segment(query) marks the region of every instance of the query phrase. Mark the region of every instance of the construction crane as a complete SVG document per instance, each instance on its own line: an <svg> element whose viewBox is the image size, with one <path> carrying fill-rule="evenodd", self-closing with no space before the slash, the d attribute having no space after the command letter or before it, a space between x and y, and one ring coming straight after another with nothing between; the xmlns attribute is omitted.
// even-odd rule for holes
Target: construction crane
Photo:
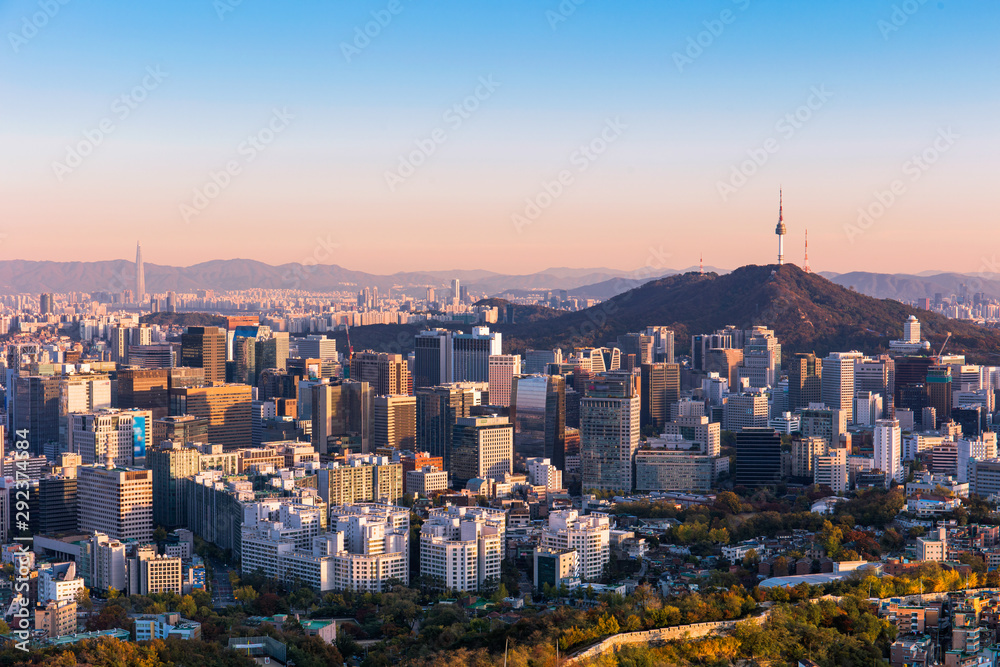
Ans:
<svg viewBox="0 0 1000 667"><path fill-rule="evenodd" d="M938 363L940 363L943 353L947 344L952 336L952 334L949 330L946 337L939 350L937 355Z"/></svg>

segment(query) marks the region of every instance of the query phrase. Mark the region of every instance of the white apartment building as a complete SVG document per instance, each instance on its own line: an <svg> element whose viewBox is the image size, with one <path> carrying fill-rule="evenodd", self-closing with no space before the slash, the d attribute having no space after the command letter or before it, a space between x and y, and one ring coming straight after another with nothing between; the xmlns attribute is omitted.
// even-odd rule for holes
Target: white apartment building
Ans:
<svg viewBox="0 0 1000 667"><path fill-rule="evenodd" d="M534 486L543 486L548 490L559 490L563 488L562 471L551 464L551 460L547 458L535 457L537 458L528 458L526 462L529 478L529 483Z"/></svg>
<svg viewBox="0 0 1000 667"><path fill-rule="evenodd" d="M83 578L77 575L75 562L55 563L48 567L38 569L38 603L44 605L50 601L62 602L75 601L77 592L85 587Z"/></svg>
<svg viewBox="0 0 1000 667"><path fill-rule="evenodd" d="M579 575L582 580L592 581L600 578L604 568L610 559L610 519L607 515L596 513L583 516L576 510L550 511L547 527L542 531L540 546L552 549L575 549L579 555Z"/></svg>
<svg viewBox="0 0 1000 667"><path fill-rule="evenodd" d="M481 510L486 508L454 508L433 513L421 528L420 543L420 573L424 576L432 577L442 589L460 591L479 591L487 580L499 580L501 563L503 558L505 517L503 511L490 513L467 511L474 509ZM498 521L496 514L502 515Z"/></svg>

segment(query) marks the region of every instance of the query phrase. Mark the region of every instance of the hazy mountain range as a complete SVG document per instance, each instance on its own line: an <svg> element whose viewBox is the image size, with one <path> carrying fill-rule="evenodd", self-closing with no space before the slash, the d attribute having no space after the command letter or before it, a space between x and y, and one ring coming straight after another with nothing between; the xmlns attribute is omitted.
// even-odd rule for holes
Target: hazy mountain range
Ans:
<svg viewBox="0 0 1000 667"><path fill-rule="evenodd" d="M426 287L447 288L455 277L476 294L523 296L533 291L563 289L574 297L606 299L662 277L698 271L698 267L656 270L652 276L648 270L625 271L607 268L576 268L556 267L525 275L513 275L474 269L396 273L381 275L347 269L336 265L305 266L295 263L274 266L254 260L232 259L206 262L186 267L145 264L146 291L154 293L170 291L187 292L197 289L231 290L255 288L276 289L297 288L312 291L350 291L376 286L382 294L388 291L422 297ZM121 291L134 285L135 267L132 261L65 262L0 260L0 293L13 293ZM961 293L965 284L970 293L983 292L992 298L1000 298L1000 274L986 272L980 276L941 272L932 275L855 272L840 274L823 271L823 276L838 284L870 296L911 301L916 299ZM725 274L728 270L710 266L704 268L708 273Z"/></svg>

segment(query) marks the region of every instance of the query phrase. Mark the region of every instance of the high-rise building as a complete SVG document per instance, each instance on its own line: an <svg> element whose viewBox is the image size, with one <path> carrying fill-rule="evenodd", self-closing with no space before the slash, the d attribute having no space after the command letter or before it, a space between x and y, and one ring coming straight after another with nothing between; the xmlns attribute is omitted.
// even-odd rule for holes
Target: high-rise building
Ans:
<svg viewBox="0 0 1000 667"><path fill-rule="evenodd" d="M817 403L822 401L822 379L823 361L811 353L796 353L788 365L788 410L792 411L808 407L810 403Z"/></svg>
<svg viewBox="0 0 1000 667"><path fill-rule="evenodd" d="M762 428L767 426L769 421L768 400L767 395L760 391L729 395L724 408L723 425L726 430L733 431L738 431L744 428Z"/></svg>
<svg viewBox="0 0 1000 667"><path fill-rule="evenodd" d="M895 362L889 355L882 355L876 358L865 358L855 361L855 378L854 387L856 392L866 391L881 395L883 402L883 413L891 418L894 414L895 378Z"/></svg>
<svg viewBox="0 0 1000 667"><path fill-rule="evenodd" d="M373 400L373 438L372 447L376 450L383 447L399 450L414 450L416 445L416 397L408 395L390 395L382 396L376 395Z"/></svg>
<svg viewBox="0 0 1000 667"><path fill-rule="evenodd" d="M339 382L314 384L311 389L311 412L312 430L311 435L314 448L322 454L336 453L336 440L347 443L350 449L366 453L372 451L373 409L374 392L368 382L347 380Z"/></svg>
<svg viewBox="0 0 1000 667"><path fill-rule="evenodd" d="M452 361L451 365L452 373L451 381L489 382L489 358L493 356L502 354L501 334L497 332L490 332L489 327L473 327L471 333L457 332L451 335L452 351Z"/></svg>
<svg viewBox="0 0 1000 667"><path fill-rule="evenodd" d="M763 388L776 386L781 365L781 347L773 331L763 326L755 326L746 332L743 350L743 364L738 370L739 377L747 377L752 388Z"/></svg>
<svg viewBox="0 0 1000 667"><path fill-rule="evenodd" d="M197 449L183 446L183 441L160 443L148 453L147 458L152 474L153 508L153 522L170 529L186 525L186 514L179 492L179 479L195 475L201 471L200 459L201 455Z"/></svg>
<svg viewBox="0 0 1000 667"><path fill-rule="evenodd" d="M659 434L670 419L669 406L677 402L680 398L680 365L673 363L642 363L641 368L641 380L640 384L641 400L640 425L652 427Z"/></svg>
<svg viewBox="0 0 1000 667"><path fill-rule="evenodd" d="M161 419L167 416L169 409L169 372L168 368L158 369L127 368L119 370L117 374L118 400L118 406L122 408L134 408L151 411L153 419Z"/></svg>
<svg viewBox="0 0 1000 667"><path fill-rule="evenodd" d="M215 386L171 388L171 415L189 415L207 420L206 435L208 442L222 445L227 450L248 447L251 442L252 389L249 385L239 384L222 384Z"/></svg>
<svg viewBox="0 0 1000 667"><path fill-rule="evenodd" d="M42 316L52 314L53 310L53 297L51 293L41 293L39 299L39 309Z"/></svg>
<svg viewBox="0 0 1000 667"><path fill-rule="evenodd" d="M109 468L104 465L82 466L77 469L78 479L78 512L80 530L89 533L96 531L118 540L136 540L148 542L152 539L153 515L152 471Z"/></svg>
<svg viewBox="0 0 1000 667"><path fill-rule="evenodd" d="M585 581L599 580L603 575L605 567L610 560L610 519L606 514L593 513L582 517L577 510L550 511L547 525L542 531L540 546L549 549L574 549L578 552L579 578Z"/></svg>
<svg viewBox="0 0 1000 667"><path fill-rule="evenodd" d="M207 418L201 418L190 415L181 415L179 416L168 416L161 419L154 419L153 426L152 443L154 447L159 446L164 440L168 440L184 444L189 443L207 443L208 423Z"/></svg>
<svg viewBox="0 0 1000 667"><path fill-rule="evenodd" d="M503 479L505 474L513 473L513 426L506 417L489 416L485 417L458 417L453 436L450 473L453 481L457 488L463 488L470 479Z"/></svg>
<svg viewBox="0 0 1000 667"><path fill-rule="evenodd" d="M833 448L828 450L826 454L816 456L814 466L814 485L829 487L833 493L840 495L845 494L849 487L847 456L847 448Z"/></svg>
<svg viewBox="0 0 1000 667"><path fill-rule="evenodd" d="M772 428L745 428L736 433L736 469L734 483L737 486L751 487L777 485L781 479L781 436Z"/></svg>
<svg viewBox="0 0 1000 667"><path fill-rule="evenodd" d="M504 543L506 515L503 511L481 508L452 507L447 511L436 510L421 526L420 539L420 574L432 582L432 586L441 590L468 591L479 591L486 583L499 578L505 547Z"/></svg>
<svg viewBox="0 0 1000 667"><path fill-rule="evenodd" d="M645 364L650 364L654 362L654 341L653 336L639 333L630 333L618 336L617 342L623 358L629 355L634 355L636 367Z"/></svg>
<svg viewBox="0 0 1000 667"><path fill-rule="evenodd" d="M112 409L88 413L75 413L68 415L69 425L69 451L79 454L83 465L90 465L102 463L110 456L116 466L125 467L145 464L148 443L151 435L153 419L151 411L134 409L124 411Z"/></svg>
<svg viewBox="0 0 1000 667"><path fill-rule="evenodd" d="M847 432L847 420L846 411L824 407L820 404L814 404L800 412L800 431L804 437L822 437L833 447L839 444L841 436Z"/></svg>
<svg viewBox="0 0 1000 667"><path fill-rule="evenodd" d="M535 457L549 458L558 469L563 470L565 465L565 427L566 423L565 380L561 375L519 375L513 379L510 409L510 418L514 426L514 442L515 454L519 460Z"/></svg>
<svg viewBox="0 0 1000 667"><path fill-rule="evenodd" d="M251 337L236 335L233 341L233 376L229 379L233 382L245 384L256 385L258 370L256 357L257 339Z"/></svg>
<svg viewBox="0 0 1000 667"><path fill-rule="evenodd" d="M368 350L356 354L350 362L350 379L354 381L368 382L376 396L391 395L405 395L411 393L411 381L407 361L401 354L378 353Z"/></svg>
<svg viewBox="0 0 1000 667"><path fill-rule="evenodd" d="M204 369L205 381L211 383L225 383L226 379L227 341L227 334L225 329L218 327L188 327L181 340L181 361L184 366L200 368Z"/></svg>
<svg viewBox="0 0 1000 667"><path fill-rule="evenodd" d="M492 355L489 359L489 375L488 379L490 404L495 406L510 407L513 381L514 377L521 373L521 357L517 355Z"/></svg>
<svg viewBox="0 0 1000 667"><path fill-rule="evenodd" d="M646 336L651 336L653 340L653 362L674 363L674 331L664 326L647 326L643 332Z"/></svg>
<svg viewBox="0 0 1000 667"><path fill-rule="evenodd" d="M562 350L558 349L551 350L526 350L522 367L522 372L529 375L538 374L547 374L549 364L563 364Z"/></svg>
<svg viewBox="0 0 1000 667"><path fill-rule="evenodd" d="M70 473L46 476L39 479L38 492L38 525L39 533L47 535L58 534L72 534L78 530L78 482L75 469Z"/></svg>
<svg viewBox="0 0 1000 667"><path fill-rule="evenodd" d="M592 489L630 492L633 487L633 459L639 443L640 433L639 419L640 415L639 377L631 374L609 374L598 377L581 402L581 421L580 434L581 462L584 490Z"/></svg>
<svg viewBox="0 0 1000 667"><path fill-rule="evenodd" d="M817 456L826 455L829 444L824 438L807 436L793 438L791 454L791 476L801 478L812 478L814 473L814 463Z"/></svg>
<svg viewBox="0 0 1000 667"><path fill-rule="evenodd" d="M146 292L144 266L141 248L141 243L137 241L136 256L136 298L137 302L142 303L145 301Z"/></svg>
<svg viewBox="0 0 1000 667"><path fill-rule="evenodd" d="M416 442L418 451L427 451L431 456L443 458L445 470L450 470L451 447L454 428L458 418L471 416L473 407L482 403L482 390L472 383L458 383L431 387L418 388L414 391L417 400L416 419Z"/></svg>
<svg viewBox="0 0 1000 667"><path fill-rule="evenodd" d="M874 433L874 466L888 475L889 479L902 483L903 477L901 438L901 430L897 420L880 420L876 422Z"/></svg>
<svg viewBox="0 0 1000 667"><path fill-rule="evenodd" d="M854 377L855 363L864 356L857 352L832 352L823 360L822 375L822 401L827 407L844 410L849 423L853 418L853 403L855 394Z"/></svg>
<svg viewBox="0 0 1000 667"><path fill-rule="evenodd" d="M451 331L439 328L420 332L415 338L414 345L413 388L430 387L450 383L452 376Z"/></svg>
<svg viewBox="0 0 1000 667"><path fill-rule="evenodd" d="M302 358L329 359L337 359L336 339L328 339L326 335L322 334L311 334L297 340L298 356Z"/></svg>
<svg viewBox="0 0 1000 667"><path fill-rule="evenodd" d="M941 421L945 420L951 416L953 403L953 390L952 370L951 366L935 365L927 369L925 388L927 393L927 406L936 409L936 424L924 424L925 429L937 428Z"/></svg>

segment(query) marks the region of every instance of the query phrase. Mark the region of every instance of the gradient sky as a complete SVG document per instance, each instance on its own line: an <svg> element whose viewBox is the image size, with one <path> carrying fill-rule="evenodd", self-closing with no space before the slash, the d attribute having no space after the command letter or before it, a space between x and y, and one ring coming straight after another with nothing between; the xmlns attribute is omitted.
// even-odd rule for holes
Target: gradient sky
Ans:
<svg viewBox="0 0 1000 667"><path fill-rule="evenodd" d="M778 185L785 189L786 258L800 264L805 227L814 270L908 272L934 269L973 272L992 261L1000 227L994 197L1000 157L1000 4L992 1L665 1L557 0L493 2L398 0L399 12L348 60L342 47L394 1L145 0L137 3L98 3L87 0L0 0L0 259L92 260L134 257L134 242L141 238L147 263L187 265L218 258L248 257L274 264L312 259L376 273L425 269L478 268L523 274L552 266L684 268L699 262L722 267L774 261ZM442 141L412 176L390 190L385 175L439 127ZM241 172L186 224L180 210L231 160ZM718 185L771 138L778 150L724 201ZM518 226L511 220L564 169L570 183L531 224ZM251 162L240 144L267 127L276 108L294 117ZM500 85L458 126L444 115L490 78ZM626 128L582 171L578 148L593 141L614 118ZM68 173L57 164L102 124L113 129ZM831 93L797 129L777 123L807 102L814 87ZM858 208L880 209L876 194L895 182L900 195L864 228L858 225ZM123 119L121 97L144 82L152 85ZM675 56L700 39L705 46L679 69ZM906 162L925 151L937 160L925 170ZM146 72L157 67L167 75L158 85Z"/></svg>

